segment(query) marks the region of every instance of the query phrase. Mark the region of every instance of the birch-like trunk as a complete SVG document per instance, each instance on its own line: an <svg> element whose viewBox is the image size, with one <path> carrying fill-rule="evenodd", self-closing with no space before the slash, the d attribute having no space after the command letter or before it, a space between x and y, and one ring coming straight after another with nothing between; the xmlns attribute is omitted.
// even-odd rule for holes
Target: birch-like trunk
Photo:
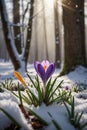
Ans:
<svg viewBox="0 0 87 130"><path fill-rule="evenodd" d="M34 0L30 0L30 4L29 15L30 13L29 18L27 31L26 44L24 54L23 56L25 61L25 65L27 68L27 64L30 50L30 46L32 34L32 23L33 17L34 5L33 7L34 3Z"/></svg>
<svg viewBox="0 0 87 130"><path fill-rule="evenodd" d="M33 10L33 6L34 0L31 0L30 5L32 5L30 9L30 16L28 26L27 33L27 37L26 46L23 51L21 55L20 56L17 49L17 45L16 47L15 43L12 33L10 23L8 17L7 11L6 9L5 0L0 0L0 8L2 23L3 29L5 40L6 46L10 57L13 64L15 70L17 70L21 71L22 68L22 71L26 71L27 67L27 64L29 52L31 39L32 27L32 22Z"/></svg>
<svg viewBox="0 0 87 130"><path fill-rule="evenodd" d="M17 50L15 47L14 42L13 35L12 37L11 27L9 21L7 12L5 2L4 0L0 0L0 8L2 23L4 36L7 49L12 62L14 66L14 69L17 70L21 67L21 65Z"/></svg>
<svg viewBox="0 0 87 130"><path fill-rule="evenodd" d="M20 23L20 11L19 0L13 0L13 19L14 27L13 25L14 33L14 37L15 45L19 54L21 54L22 50L21 52L21 44L20 31L20 26L16 26Z"/></svg>

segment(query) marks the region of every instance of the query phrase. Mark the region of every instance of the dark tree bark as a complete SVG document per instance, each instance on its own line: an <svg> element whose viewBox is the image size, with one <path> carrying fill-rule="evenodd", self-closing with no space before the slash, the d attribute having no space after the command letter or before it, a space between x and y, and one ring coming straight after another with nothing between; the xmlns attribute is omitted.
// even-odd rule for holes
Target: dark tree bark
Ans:
<svg viewBox="0 0 87 130"><path fill-rule="evenodd" d="M15 50L13 43L14 45L13 35L12 37L11 27L9 23L8 16L6 9L5 2L4 0L0 0L0 9L2 22L3 30L5 41L9 55L16 71L18 69L21 67L19 60L18 62L18 56L16 48Z"/></svg>
<svg viewBox="0 0 87 130"><path fill-rule="evenodd" d="M32 1L28 3L31 5L30 12L29 11L30 15L29 22L28 24L27 35L26 47L24 48L24 52L21 56L20 58L19 56L19 52L18 54L17 46L15 46L15 44L12 33L10 24L8 18L8 16L6 8L5 2L4 0L0 0L0 9L2 22L4 35L5 36L5 40L6 42L5 41L7 48L8 52L12 62L15 70L20 70L18 69L22 70L21 69L24 71L26 71L27 67L27 64L29 52L31 39L32 27L33 11L33 6L34 0L30 0Z"/></svg>
<svg viewBox="0 0 87 130"><path fill-rule="evenodd" d="M62 71L61 74L63 74L67 73L73 69L78 65L86 65L85 54L85 42L84 25L84 0L62 0L63 12L63 17L64 33L64 66Z"/></svg>
<svg viewBox="0 0 87 130"><path fill-rule="evenodd" d="M24 54L25 66L27 67L28 58L30 50L29 52L30 48L30 46L32 34L32 22L34 9L33 3L34 5L34 0L30 0L30 2L29 2L31 6L29 10L30 16L28 24L27 32L26 45Z"/></svg>
<svg viewBox="0 0 87 130"><path fill-rule="evenodd" d="M17 26L18 23L20 23L20 11L19 0L13 0L13 19L14 27L13 25L14 33L14 37L15 45L17 49L17 50L19 53L20 55L22 51L21 50L21 44L20 31L20 26Z"/></svg>
<svg viewBox="0 0 87 130"><path fill-rule="evenodd" d="M58 5L57 0L56 0L54 9L56 9L54 11L55 15L54 13L55 19L55 37L56 49L56 53L55 57L57 58L55 58L56 62L56 67L59 68L60 68L61 60L61 58L60 53L61 55L60 49L61 51L60 46L60 40L59 33L59 29L58 16Z"/></svg>

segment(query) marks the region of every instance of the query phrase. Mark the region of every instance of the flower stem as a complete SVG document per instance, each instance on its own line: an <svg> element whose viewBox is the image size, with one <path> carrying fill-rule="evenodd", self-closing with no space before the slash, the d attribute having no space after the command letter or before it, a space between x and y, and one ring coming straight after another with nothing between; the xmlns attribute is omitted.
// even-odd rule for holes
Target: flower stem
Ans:
<svg viewBox="0 0 87 130"><path fill-rule="evenodd" d="M45 95L45 87L42 87L42 95L44 101Z"/></svg>

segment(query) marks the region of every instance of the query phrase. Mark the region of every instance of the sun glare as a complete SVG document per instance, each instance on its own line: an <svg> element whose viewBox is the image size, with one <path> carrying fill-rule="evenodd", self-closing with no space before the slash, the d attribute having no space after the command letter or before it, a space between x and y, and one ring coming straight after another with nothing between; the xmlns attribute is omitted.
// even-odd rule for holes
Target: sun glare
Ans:
<svg viewBox="0 0 87 130"><path fill-rule="evenodd" d="M57 0L58 8L58 12L61 16L62 14L62 4L61 0L59 0L58 2Z"/></svg>
<svg viewBox="0 0 87 130"><path fill-rule="evenodd" d="M45 4L49 7L53 7L54 3L55 0L45 0Z"/></svg>
<svg viewBox="0 0 87 130"><path fill-rule="evenodd" d="M59 13L62 14L61 1L62 0L55 1L57 0L44 0L44 4L46 5L45 8L48 13L49 11L49 9L53 9L55 6L57 8Z"/></svg>

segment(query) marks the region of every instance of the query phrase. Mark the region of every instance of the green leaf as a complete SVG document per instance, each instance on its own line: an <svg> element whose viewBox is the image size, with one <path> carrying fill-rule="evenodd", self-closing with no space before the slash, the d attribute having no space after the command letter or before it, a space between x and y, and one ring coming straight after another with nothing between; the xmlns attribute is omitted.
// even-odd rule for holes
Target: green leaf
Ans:
<svg viewBox="0 0 87 130"><path fill-rule="evenodd" d="M23 105L21 93L19 83L18 84L18 92L19 96L20 104Z"/></svg>
<svg viewBox="0 0 87 130"><path fill-rule="evenodd" d="M58 123L53 119L52 121L54 125L57 130L62 130Z"/></svg>
<svg viewBox="0 0 87 130"><path fill-rule="evenodd" d="M81 112L80 115L79 114L77 121L76 119L76 124L80 124L79 123L83 114L83 112Z"/></svg>
<svg viewBox="0 0 87 130"><path fill-rule="evenodd" d="M13 122L17 127L21 128L20 124L7 112L3 109L1 107L0 110Z"/></svg>
<svg viewBox="0 0 87 130"><path fill-rule="evenodd" d="M49 91L51 84L51 77L47 84L45 88L45 98L47 101L48 96L49 98L50 91Z"/></svg>
<svg viewBox="0 0 87 130"><path fill-rule="evenodd" d="M27 75L30 80L36 89L36 86L34 82L28 73L27 74Z"/></svg>
<svg viewBox="0 0 87 130"><path fill-rule="evenodd" d="M47 105L53 104L53 103L58 101L59 98L60 100L60 96L58 97L53 99L53 97L51 101L49 101Z"/></svg>
<svg viewBox="0 0 87 130"><path fill-rule="evenodd" d="M59 83L59 84L50 95L49 98L50 99L56 91L60 86L62 84L63 80Z"/></svg>
<svg viewBox="0 0 87 130"><path fill-rule="evenodd" d="M31 102L32 103L33 103L33 99L29 91L27 89L26 92Z"/></svg>
<svg viewBox="0 0 87 130"><path fill-rule="evenodd" d="M50 89L49 90L49 95L51 93L55 83L58 77L58 75L54 80L52 84L51 85Z"/></svg>
<svg viewBox="0 0 87 130"><path fill-rule="evenodd" d="M29 109L29 112L36 117L37 117L37 119L45 125L47 126L49 124L37 114L33 111L34 110Z"/></svg>
<svg viewBox="0 0 87 130"><path fill-rule="evenodd" d="M39 81L38 76L36 76L37 85L37 89L39 101L41 104L43 100L42 94L42 91L41 90Z"/></svg>
<svg viewBox="0 0 87 130"><path fill-rule="evenodd" d="M52 121L52 122L57 130L62 130L58 123L57 123L55 119L54 120L51 114L51 113L48 112L48 115L51 117Z"/></svg>
<svg viewBox="0 0 87 130"><path fill-rule="evenodd" d="M58 77L58 75L54 80L51 86L53 89L53 87L55 84Z"/></svg>
<svg viewBox="0 0 87 130"><path fill-rule="evenodd" d="M13 92L15 91L11 91L11 92L15 97L19 98L19 96L15 93Z"/></svg>
<svg viewBox="0 0 87 130"><path fill-rule="evenodd" d="M77 125L77 121L79 113L77 112L75 115L74 119L75 121L75 125Z"/></svg>
<svg viewBox="0 0 87 130"><path fill-rule="evenodd" d="M62 98L65 94L65 93L62 95L60 95L55 98L50 99L48 103L49 104L51 104L55 102L59 102L63 99ZM59 100L58 101L58 99L59 99Z"/></svg>
<svg viewBox="0 0 87 130"><path fill-rule="evenodd" d="M87 126L87 122L85 123L84 124L80 126L80 130L84 130L82 129Z"/></svg>
<svg viewBox="0 0 87 130"><path fill-rule="evenodd" d="M31 104L32 104L36 105L36 101L38 104L38 101L33 97L35 96L32 96L31 92L27 90L28 91L26 91L30 100Z"/></svg>
<svg viewBox="0 0 87 130"><path fill-rule="evenodd" d="M29 101L28 97L23 94L22 93L22 97L23 101L27 103L27 104L31 104L30 99Z"/></svg>
<svg viewBox="0 0 87 130"><path fill-rule="evenodd" d="M34 102L35 100L38 105L39 103L39 102L38 98L34 95L32 91L30 91L31 95L33 99Z"/></svg>
<svg viewBox="0 0 87 130"><path fill-rule="evenodd" d="M70 119L71 115L70 110L69 109L65 102L63 102L68 113Z"/></svg>
<svg viewBox="0 0 87 130"><path fill-rule="evenodd" d="M74 118L74 114L75 112L74 107L75 109L74 102L74 96L71 100L71 118Z"/></svg>

